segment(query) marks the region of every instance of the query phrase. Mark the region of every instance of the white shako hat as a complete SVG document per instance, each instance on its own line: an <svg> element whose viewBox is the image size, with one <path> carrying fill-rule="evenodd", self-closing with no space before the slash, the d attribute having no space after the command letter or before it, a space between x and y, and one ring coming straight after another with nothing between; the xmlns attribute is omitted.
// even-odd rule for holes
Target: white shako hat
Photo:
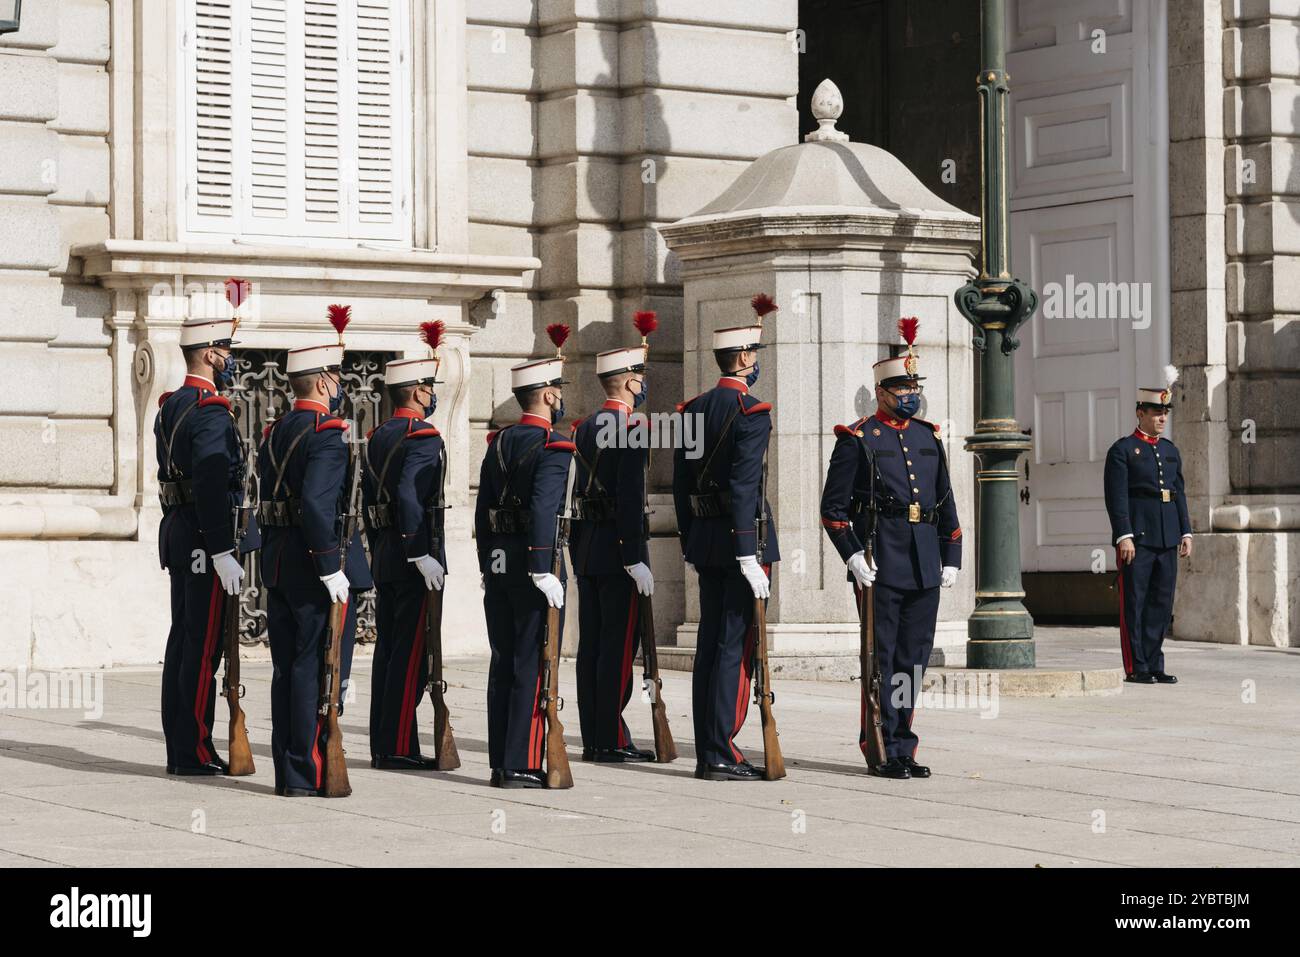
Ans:
<svg viewBox="0 0 1300 957"><path fill-rule="evenodd" d="M1163 368L1166 382L1165 388L1137 388L1137 403L1160 406L1167 408L1171 407L1172 393L1172 388L1178 377L1178 369L1174 366L1170 365Z"/></svg>
<svg viewBox="0 0 1300 957"><path fill-rule="evenodd" d="M874 380L876 385L882 385L892 381L902 379L918 381L926 378L918 375L919 359L913 351L913 346L919 327L919 320L915 317L899 319L899 328L900 334L906 342L908 350L906 354L882 360L873 365Z"/></svg>
<svg viewBox="0 0 1300 957"><path fill-rule="evenodd" d="M530 360L511 368L511 385L512 391L565 384L563 377L564 358L562 354L562 348L570 333L570 326L560 323L552 323L546 327L546 332L556 348L556 355L549 358Z"/></svg>
<svg viewBox="0 0 1300 957"><path fill-rule="evenodd" d="M763 317L779 309L771 297L764 294L758 294L750 300L759 321L754 325L721 329L713 332L712 347L714 352L723 352L746 351L764 348L760 343L763 326Z"/></svg>
<svg viewBox="0 0 1300 957"><path fill-rule="evenodd" d="M184 320L180 332L179 344L182 349L205 347L216 345L229 346L235 344L234 336L239 320L234 318L226 319L191 318Z"/></svg>
<svg viewBox="0 0 1300 957"><path fill-rule="evenodd" d="M596 359L596 374L601 377L631 371L641 372L645 370L646 364L645 349L640 346L634 346L605 351L597 354Z"/></svg>
<svg viewBox="0 0 1300 957"><path fill-rule="evenodd" d="M440 366L440 361L437 351L442 341L445 325L442 319L421 323L420 330L421 338L431 350L431 356L426 358L415 358L394 360L387 363L384 370L384 380L386 386L402 386L420 383L441 384L437 376Z"/></svg>
<svg viewBox="0 0 1300 957"><path fill-rule="evenodd" d="M337 305L329 305L328 310L328 318L338 334L338 343L318 344L288 351L285 372L290 377L332 370L341 368L344 355L343 331L351 320L351 306Z"/></svg>

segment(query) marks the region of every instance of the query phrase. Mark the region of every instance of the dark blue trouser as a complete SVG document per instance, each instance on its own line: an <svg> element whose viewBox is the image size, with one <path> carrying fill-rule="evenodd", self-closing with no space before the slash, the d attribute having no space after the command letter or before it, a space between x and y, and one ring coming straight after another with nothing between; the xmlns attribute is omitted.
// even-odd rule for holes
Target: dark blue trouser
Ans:
<svg viewBox="0 0 1300 957"><path fill-rule="evenodd" d="M755 599L750 586L736 564L723 567L698 567L700 603L700 616L692 684L693 716L697 764L742 763L746 758L733 741L746 720L749 702L755 638L753 626Z"/></svg>
<svg viewBox="0 0 1300 957"><path fill-rule="evenodd" d="M921 691L921 680L933 647L940 592L939 586L926 589L904 590L876 583L873 588L874 599L876 652L881 674L881 716L886 758L914 756L920 741L912 729L915 704ZM866 754L865 705L860 736L860 746Z"/></svg>
<svg viewBox="0 0 1300 957"><path fill-rule="evenodd" d="M489 762L491 768L517 771L543 769L545 748L545 716L540 707L541 659L546 633L548 605L542 592L526 577L520 578L489 574L486 578L484 604L491 652L487 691ZM560 627L563 631L563 615L561 611Z"/></svg>
<svg viewBox="0 0 1300 957"><path fill-rule="evenodd" d="M640 638L639 596L633 580L622 568L611 574L578 577L580 637L576 663L580 722L584 748L609 749L632 746L632 738L622 714L632 695L634 662Z"/></svg>
<svg viewBox="0 0 1300 957"><path fill-rule="evenodd" d="M1163 640L1171 620L1177 573L1177 547L1155 548L1136 545L1134 560L1121 569L1120 634L1125 674L1146 673L1160 673L1164 671Z"/></svg>
<svg viewBox="0 0 1300 957"><path fill-rule="evenodd" d="M323 661L332 604L323 585L286 588L268 588L268 627L273 668L271 687L272 733L272 752L276 788L319 789L323 784L324 758L324 721L319 712ZM348 603L341 654L341 676L340 703L344 701L349 679L356 624L356 592L352 592Z"/></svg>
<svg viewBox="0 0 1300 957"><path fill-rule="evenodd" d="M427 674L425 619L428 591L422 577L377 585L376 619L378 636L374 652L371 688L370 729L370 747L372 756L417 756L421 754L416 716L417 707L426 690Z"/></svg>
<svg viewBox="0 0 1300 957"><path fill-rule="evenodd" d="M216 672L222 656L225 595L217 575L212 570L198 575L187 570L170 570L172 625L167 639L162 676L161 711L168 766L194 768L218 756L212 738L217 679Z"/></svg>

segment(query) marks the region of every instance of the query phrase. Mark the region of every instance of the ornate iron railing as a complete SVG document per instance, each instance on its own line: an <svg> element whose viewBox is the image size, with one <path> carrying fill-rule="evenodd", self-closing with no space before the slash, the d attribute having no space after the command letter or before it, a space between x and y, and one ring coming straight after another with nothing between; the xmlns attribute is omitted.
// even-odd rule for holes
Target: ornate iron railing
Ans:
<svg viewBox="0 0 1300 957"><path fill-rule="evenodd" d="M283 368L286 354L283 350L253 350L235 349L237 365L235 384L228 393L241 437L247 448L258 448L265 428L292 406L292 398ZM351 426L348 433L351 441L358 441L391 413L382 382L383 366L396 354L379 352L347 352L341 377L351 401ZM268 641L266 595L260 584L259 566L260 555L254 552L249 559L249 571L241 597L241 642L249 646ZM376 635L374 591L364 594L357 603L357 642L373 641Z"/></svg>

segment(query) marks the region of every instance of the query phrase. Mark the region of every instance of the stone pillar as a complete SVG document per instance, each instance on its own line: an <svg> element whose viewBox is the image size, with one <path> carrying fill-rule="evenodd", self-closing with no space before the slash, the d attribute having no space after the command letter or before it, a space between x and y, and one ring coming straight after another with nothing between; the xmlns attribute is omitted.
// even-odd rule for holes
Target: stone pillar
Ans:
<svg viewBox="0 0 1300 957"><path fill-rule="evenodd" d="M1170 5L1170 182L1190 185L1171 191L1173 286L1173 360L1182 372L1173 415L1197 538L1179 583L1173 631L1180 638L1276 646L1300 646L1300 495L1294 494L1300 458L1300 422L1294 412L1300 402L1300 296L1294 276L1300 267L1300 186L1296 151L1300 146L1300 58L1300 10L1284 0L1192 0Z"/></svg>
<svg viewBox="0 0 1300 957"><path fill-rule="evenodd" d="M684 282L684 392L687 397L711 387L718 377L709 342L714 329L751 322L750 297L758 291L774 295L781 311L765 325L762 375L753 392L773 404L774 434L769 454L769 494L782 548L768 618L774 663L786 677L857 674L858 620L844 565L821 529L819 503L837 423L848 423L875 410L871 365L899 346L897 319L914 314L921 319L917 349L927 381L922 417L941 423L962 522L972 524L972 464L962 452L962 438L971 433L973 382L968 326L953 304L952 292L974 275L973 258L979 247L979 221L934 196L892 155L876 147L850 142L833 128L840 111L831 109L805 143L772 151L751 164L728 190L700 212L660 230L679 263ZM960 585L943 593L936 659L949 664L964 661L965 616L974 599L969 542ZM686 621L677 632L678 644L693 648L699 613L697 595L688 580ZM839 92L823 84L824 99L834 101Z"/></svg>

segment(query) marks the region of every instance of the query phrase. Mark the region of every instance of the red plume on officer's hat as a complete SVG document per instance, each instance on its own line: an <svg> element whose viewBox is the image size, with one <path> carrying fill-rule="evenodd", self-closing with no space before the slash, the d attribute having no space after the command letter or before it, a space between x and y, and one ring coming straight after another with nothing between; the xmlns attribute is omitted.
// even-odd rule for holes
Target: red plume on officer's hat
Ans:
<svg viewBox="0 0 1300 957"><path fill-rule="evenodd" d="M420 333L423 340L433 352L436 352L443 339L445 328L445 324L443 320L425 321L420 324Z"/></svg>
<svg viewBox="0 0 1300 957"><path fill-rule="evenodd" d="M546 327L546 331L549 337L557 349L556 357L561 357L561 351L564 344L570 334L570 326L562 323L552 323Z"/></svg>
<svg viewBox="0 0 1300 957"><path fill-rule="evenodd" d="M351 307L347 305L339 305L335 304L328 306L327 312L329 321L339 335L339 344L343 345L343 334L345 329L351 321Z"/></svg>
<svg viewBox="0 0 1300 957"><path fill-rule="evenodd" d="M230 278L225 281L225 295L232 308L237 311L250 295L251 291L251 283L247 280L235 278Z"/></svg>
<svg viewBox="0 0 1300 957"><path fill-rule="evenodd" d="M641 344L648 348L648 336L658 328L657 312L645 310L635 312L633 322L634 326L641 335Z"/></svg>
<svg viewBox="0 0 1300 957"><path fill-rule="evenodd" d="M906 343L908 348L905 366L908 375L915 376L917 372L917 361L912 348L919 330L919 317L902 317L898 322L899 333Z"/></svg>
<svg viewBox="0 0 1300 957"><path fill-rule="evenodd" d="M778 307L772 297L760 292L751 299L751 305L755 312L761 324L763 318L767 315L778 310Z"/></svg>

